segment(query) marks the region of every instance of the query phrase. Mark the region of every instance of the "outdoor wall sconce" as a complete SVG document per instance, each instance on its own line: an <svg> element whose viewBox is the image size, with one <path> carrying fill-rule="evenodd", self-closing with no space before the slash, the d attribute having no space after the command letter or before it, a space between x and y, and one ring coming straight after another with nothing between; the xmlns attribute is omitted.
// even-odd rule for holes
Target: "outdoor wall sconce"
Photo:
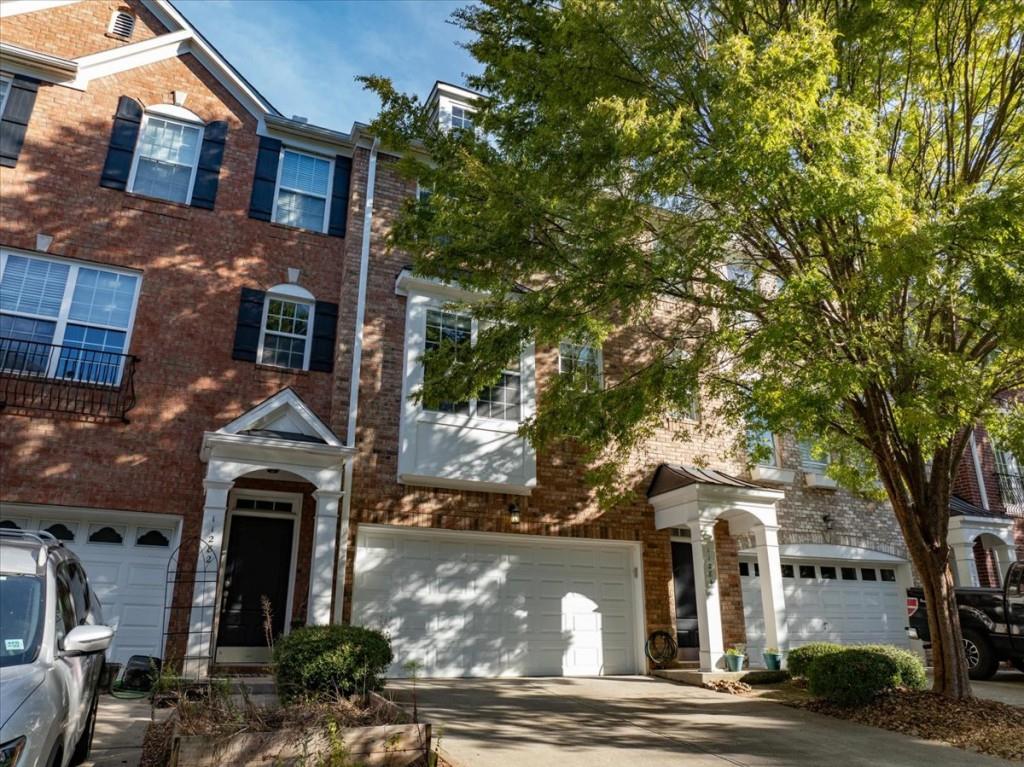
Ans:
<svg viewBox="0 0 1024 767"><path fill-rule="evenodd" d="M511 503L508 507L509 520L512 525L518 525L520 522L520 512L518 507L516 503Z"/></svg>
<svg viewBox="0 0 1024 767"><path fill-rule="evenodd" d="M822 519L826 531L833 531L833 523L832 518L830 514L823 514Z"/></svg>

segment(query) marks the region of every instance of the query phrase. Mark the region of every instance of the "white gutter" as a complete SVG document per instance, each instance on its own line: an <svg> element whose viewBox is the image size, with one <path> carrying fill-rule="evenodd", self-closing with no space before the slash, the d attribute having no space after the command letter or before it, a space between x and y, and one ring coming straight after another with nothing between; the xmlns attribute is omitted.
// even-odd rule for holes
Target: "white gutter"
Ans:
<svg viewBox="0 0 1024 767"><path fill-rule="evenodd" d="M380 143L379 137L375 137L370 150L364 208L353 354L346 442L347 447L355 449L357 425L362 352L363 348L368 271L372 226L377 156ZM350 458L345 464L340 529L339 553L337 560L336 589L333 622L341 624L344 599L344 584L347 561L347 549L349 536L353 473L353 462Z"/></svg>

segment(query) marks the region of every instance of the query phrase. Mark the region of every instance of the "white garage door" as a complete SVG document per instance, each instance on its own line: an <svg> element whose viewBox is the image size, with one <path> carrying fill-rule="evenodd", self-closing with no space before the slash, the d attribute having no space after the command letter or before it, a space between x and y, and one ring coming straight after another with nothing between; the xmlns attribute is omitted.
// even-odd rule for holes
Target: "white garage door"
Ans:
<svg viewBox="0 0 1024 767"><path fill-rule="evenodd" d="M638 634L641 617L635 595L639 581L637 545L514 535L458 533L363 525L357 537L352 623L383 629L391 635L395 658L391 673L401 677L403 664L417 660L425 677L631 674L638 672Z"/></svg>
<svg viewBox="0 0 1024 767"><path fill-rule="evenodd" d="M53 508L45 516L35 517L4 515L0 524L28 530L47 530L63 541L82 561L88 578L102 605L104 622L116 629L115 637L107 656L110 661L123 663L132 655L162 656L165 590L168 562L172 548L176 543L177 518L145 515L146 521L140 525L139 515L114 515L70 517Z"/></svg>
<svg viewBox="0 0 1024 767"><path fill-rule="evenodd" d="M810 561L792 561L783 559L782 564L789 647L795 647L812 642L824 641L848 644L892 644L903 647L910 646L905 630L907 623L905 590L897 581L895 569L891 564L873 564L868 562ZM760 665L765 641L759 570L755 561L741 561L740 567L749 656L756 665Z"/></svg>

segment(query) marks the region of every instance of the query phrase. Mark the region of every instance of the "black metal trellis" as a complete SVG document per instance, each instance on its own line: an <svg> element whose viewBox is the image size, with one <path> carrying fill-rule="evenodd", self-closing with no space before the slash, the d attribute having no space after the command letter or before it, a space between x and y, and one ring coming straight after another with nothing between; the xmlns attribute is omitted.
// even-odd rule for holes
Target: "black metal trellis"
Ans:
<svg viewBox="0 0 1024 767"><path fill-rule="evenodd" d="M215 550L204 539L196 537L183 541L171 555L166 569L164 608L164 647L167 654L163 667L171 670L185 680L197 681L208 675L214 656L213 639L216 616L216 597L219 563Z"/></svg>

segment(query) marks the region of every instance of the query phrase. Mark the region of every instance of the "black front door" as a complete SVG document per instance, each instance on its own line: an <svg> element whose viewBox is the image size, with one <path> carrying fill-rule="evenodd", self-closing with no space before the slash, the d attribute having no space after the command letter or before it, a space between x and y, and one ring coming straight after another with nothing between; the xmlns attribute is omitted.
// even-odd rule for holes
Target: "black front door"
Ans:
<svg viewBox="0 0 1024 767"><path fill-rule="evenodd" d="M270 602L273 636L277 637L284 631L290 575L293 532L293 519L233 514L232 516L226 557L220 619L217 644L221 647L267 647L262 600L265 596Z"/></svg>
<svg viewBox="0 0 1024 767"><path fill-rule="evenodd" d="M671 542L677 631L677 643L680 648L699 648L698 619L692 551L691 544L684 542Z"/></svg>

